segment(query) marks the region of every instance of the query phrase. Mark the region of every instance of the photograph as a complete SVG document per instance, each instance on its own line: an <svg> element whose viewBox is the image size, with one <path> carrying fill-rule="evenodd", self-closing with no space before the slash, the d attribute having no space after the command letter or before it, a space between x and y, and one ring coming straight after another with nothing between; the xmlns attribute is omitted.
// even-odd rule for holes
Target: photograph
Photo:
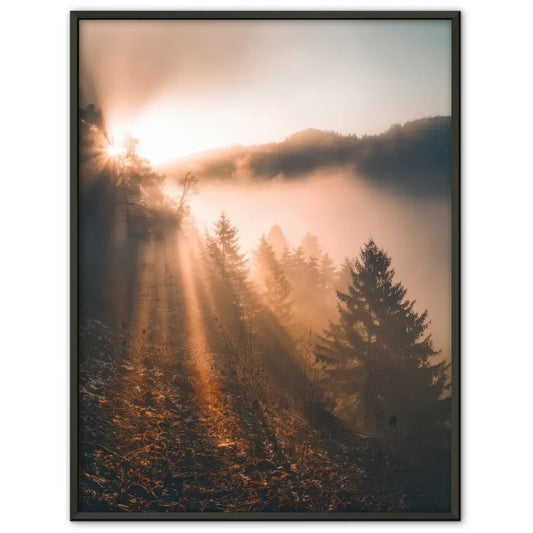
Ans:
<svg viewBox="0 0 533 533"><path fill-rule="evenodd" d="M70 13L71 61L71 420L71 520L460 520L459 263L460 12L449 12L233 12L82 11Z"/></svg>

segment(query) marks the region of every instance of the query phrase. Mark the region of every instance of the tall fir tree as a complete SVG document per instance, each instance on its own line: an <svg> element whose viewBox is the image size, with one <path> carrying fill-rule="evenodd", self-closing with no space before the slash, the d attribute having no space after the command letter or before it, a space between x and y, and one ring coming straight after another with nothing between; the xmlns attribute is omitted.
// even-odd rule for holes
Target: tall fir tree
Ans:
<svg viewBox="0 0 533 533"><path fill-rule="evenodd" d="M248 271L245 256L241 253L238 238L238 231L236 227L232 225L228 217L223 212L215 224L213 233L207 236L207 247L210 258L216 274L223 282L237 286L242 285L245 281L248 275Z"/></svg>
<svg viewBox="0 0 533 533"><path fill-rule="evenodd" d="M285 251L289 246L288 242L280 226L276 224L271 227L271 228L266 238L266 240L272 247L277 259L281 260Z"/></svg>
<svg viewBox="0 0 533 533"><path fill-rule="evenodd" d="M217 313L227 328L233 332L238 331L242 324L242 320L250 313L251 303L250 289L248 283L248 269L245 255L241 253L238 237L238 231L223 212L215 224L213 232L206 236L206 242L207 262L209 269L213 294L217 302Z"/></svg>
<svg viewBox="0 0 533 533"><path fill-rule="evenodd" d="M321 255L321 250L318 238L315 234L307 233L302 240L301 245L300 245L305 255L309 259L314 258L318 259Z"/></svg>
<svg viewBox="0 0 533 533"><path fill-rule="evenodd" d="M277 258L272 246L268 243L264 235L260 239L259 246L254 252L256 279L259 285L269 307L281 323L286 326L290 320L290 316L292 303L290 299L292 288L284 272L280 262Z"/></svg>
<svg viewBox="0 0 533 533"><path fill-rule="evenodd" d="M295 314L301 314L301 310L307 308L309 298L312 293L309 289L308 282L308 266L306 261L305 254L301 246L293 250L286 249L283 255L280 263L292 288L292 296L294 300Z"/></svg>
<svg viewBox="0 0 533 533"><path fill-rule="evenodd" d="M323 253L320 258L318 266L319 284L319 288L322 292L324 298L330 298L331 296L335 296L335 282L337 273L332 259L327 253Z"/></svg>
<svg viewBox="0 0 533 533"><path fill-rule="evenodd" d="M346 261L344 268L350 268L351 282L345 291L337 291L339 319L337 323L331 323L316 351L318 359L324 362L337 386L346 392L358 395L363 429L381 434L389 424L402 429L405 435L413 436L446 425L448 402L441 398L446 386L448 365L445 361L432 364L431 360L440 353L435 350L428 329L427 310L420 314L414 311L414 301L406 300L406 290L401 283L393 281L395 273L388 255L370 239L362 248L360 256L353 265Z"/></svg>
<svg viewBox="0 0 533 533"><path fill-rule="evenodd" d="M339 269L336 274L335 279L335 287L336 291L345 292L351 283L352 279L352 273L354 266L355 260L345 257Z"/></svg>

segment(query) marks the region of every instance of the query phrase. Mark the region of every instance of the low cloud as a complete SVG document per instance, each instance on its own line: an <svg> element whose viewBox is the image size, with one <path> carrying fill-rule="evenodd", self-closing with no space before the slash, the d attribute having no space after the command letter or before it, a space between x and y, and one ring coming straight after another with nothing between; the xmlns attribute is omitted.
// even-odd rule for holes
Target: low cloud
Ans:
<svg viewBox="0 0 533 533"><path fill-rule="evenodd" d="M294 180L308 177L312 174L334 168L341 168L377 187L408 195L438 197L449 197L451 193L451 117L432 117L392 126L388 131L380 135L359 137L342 135L315 129L304 130L289 137L282 142L247 147L239 146L193 155L167 166L164 170L170 175L192 170L201 181L220 180L250 181L279 179Z"/></svg>

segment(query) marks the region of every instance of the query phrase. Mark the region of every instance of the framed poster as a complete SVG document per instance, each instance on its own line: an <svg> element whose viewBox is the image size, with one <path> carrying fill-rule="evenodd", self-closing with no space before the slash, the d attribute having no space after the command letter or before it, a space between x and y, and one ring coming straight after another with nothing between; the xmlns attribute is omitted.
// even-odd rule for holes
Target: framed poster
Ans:
<svg viewBox="0 0 533 533"><path fill-rule="evenodd" d="M71 12L72 259L71 462L71 518L75 520L281 519L459 519L459 12L105 12Z"/></svg>

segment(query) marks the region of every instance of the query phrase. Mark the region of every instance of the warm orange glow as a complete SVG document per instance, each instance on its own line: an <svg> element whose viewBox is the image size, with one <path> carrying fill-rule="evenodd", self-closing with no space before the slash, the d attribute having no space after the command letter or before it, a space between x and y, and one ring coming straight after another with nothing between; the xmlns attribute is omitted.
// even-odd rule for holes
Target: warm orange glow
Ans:
<svg viewBox="0 0 533 533"><path fill-rule="evenodd" d="M129 137L138 140L137 152L142 157L150 161L153 166L177 159L192 152L200 150L202 146L197 144L190 136L184 123L178 124L169 120L165 108L161 107L153 110L142 112L134 116L114 116L111 112L111 133L116 138L124 138ZM114 147L111 156L116 154Z"/></svg>
<svg viewBox="0 0 533 533"><path fill-rule="evenodd" d="M115 159L123 155L124 155L125 150L123 144L119 142L115 141L112 141L107 145L106 150L106 154L111 158Z"/></svg>
<svg viewBox="0 0 533 533"><path fill-rule="evenodd" d="M190 352L195 378L194 385L198 398L200 409L205 417L210 435L220 447L231 445L240 446L237 429L233 423L227 411L225 396L220 386L221 380L215 367L214 356L208 345L206 322L201 308L198 290L199 281L198 276L198 266L192 258L198 255L198 243L193 236L183 232L178 235L178 248L181 252L177 258L183 283L183 294L187 318Z"/></svg>
<svg viewBox="0 0 533 533"><path fill-rule="evenodd" d="M138 151L140 156L147 159L155 166L171 162L191 154L234 144L239 137L237 126L226 118L218 118L211 113L200 115L192 110L184 110L180 108L179 104L167 98L161 97L152 101L144 108L133 112L119 111L111 108L108 112L108 131L115 138L122 138L129 137L139 140Z"/></svg>
<svg viewBox="0 0 533 533"><path fill-rule="evenodd" d="M176 182L171 181L167 180L164 185L162 191L166 199L175 204L180 193L180 190Z"/></svg>

